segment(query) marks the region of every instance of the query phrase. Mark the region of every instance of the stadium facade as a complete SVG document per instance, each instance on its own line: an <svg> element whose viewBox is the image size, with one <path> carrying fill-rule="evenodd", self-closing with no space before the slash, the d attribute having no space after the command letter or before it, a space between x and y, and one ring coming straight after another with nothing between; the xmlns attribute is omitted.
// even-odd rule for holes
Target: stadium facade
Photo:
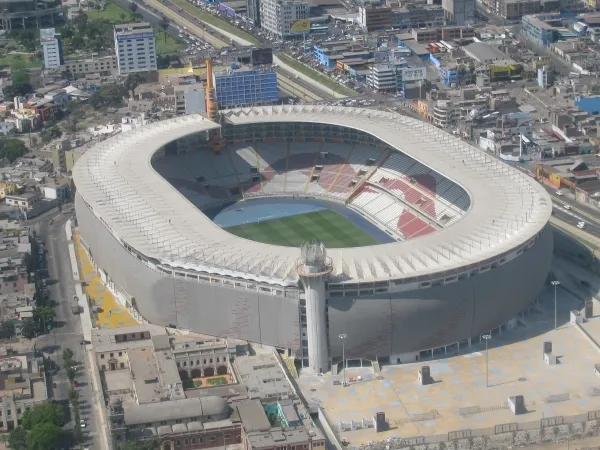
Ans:
<svg viewBox="0 0 600 450"><path fill-rule="evenodd" d="M553 240L548 223L552 207L548 195L533 179L429 124L392 113L360 109L305 105L239 109L222 112L219 124L194 115L148 125L105 141L86 152L74 169L77 219L82 242L104 280L123 304L146 321L221 336L230 336L287 350L316 370L329 370L323 365L340 361L344 334L347 358L406 363L457 346L469 345L483 334L503 327L534 302L545 282L552 258ZM301 249L263 244L236 237L214 224L201 210L241 197L275 196L320 198L342 203L383 228L398 242L367 247L331 249ZM218 183L209 179L207 167L232 161L232 174ZM311 159L306 182L294 182L294 161ZM194 163L235 145L237 149L204 163ZM214 138L229 145L223 150L214 148ZM242 170L242 155L248 168Z"/></svg>

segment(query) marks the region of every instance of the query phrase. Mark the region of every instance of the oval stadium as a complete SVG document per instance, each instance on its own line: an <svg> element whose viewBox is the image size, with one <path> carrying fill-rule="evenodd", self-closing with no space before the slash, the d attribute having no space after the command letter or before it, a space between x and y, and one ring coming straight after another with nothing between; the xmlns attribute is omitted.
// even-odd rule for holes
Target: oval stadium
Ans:
<svg viewBox="0 0 600 450"><path fill-rule="evenodd" d="M413 362L453 346L469 346L483 334L506 326L534 301L545 283L553 250L552 232L548 224L552 207L547 193L531 178L474 147L426 123L390 112L319 105L259 107L221 111L218 122L194 115L159 122L110 138L85 152L74 169L78 234L100 275L119 300L140 320L221 337L232 337L279 348L316 371L336 370L345 344L346 358L383 363Z"/></svg>

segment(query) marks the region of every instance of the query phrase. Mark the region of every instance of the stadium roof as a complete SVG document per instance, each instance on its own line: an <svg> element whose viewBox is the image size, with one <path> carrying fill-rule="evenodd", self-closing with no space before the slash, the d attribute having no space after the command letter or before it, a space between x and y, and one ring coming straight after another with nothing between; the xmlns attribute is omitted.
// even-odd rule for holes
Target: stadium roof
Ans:
<svg viewBox="0 0 600 450"><path fill-rule="evenodd" d="M426 123L393 113L374 110L317 105L257 107L225 111L226 119L235 124L274 122L314 122L341 125L369 133L450 179L464 188L471 197L471 207L460 221L434 233L411 240L375 246L328 250L334 265L332 281L369 281L397 279L451 272L498 257L533 238L548 222L552 207L547 193L534 180L482 151ZM156 123L110 138L87 151L75 165L74 178L78 192L116 237L146 256L168 266L292 286L297 282L296 263L300 255L300 249L259 243L234 236L216 225L152 168L151 156L162 146L178 138L205 130L215 129L220 126L196 114Z"/></svg>

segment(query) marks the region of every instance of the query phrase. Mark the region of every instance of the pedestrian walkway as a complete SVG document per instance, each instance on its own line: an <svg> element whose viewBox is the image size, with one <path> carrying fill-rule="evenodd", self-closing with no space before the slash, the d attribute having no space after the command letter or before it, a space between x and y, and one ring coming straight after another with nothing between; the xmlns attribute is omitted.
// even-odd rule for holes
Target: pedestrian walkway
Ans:
<svg viewBox="0 0 600 450"><path fill-rule="evenodd" d="M95 270L77 235L73 236L79 269L80 279L88 284L83 288L90 301L92 308L95 308L97 317L95 326L99 328L117 328L133 326L140 324L130 315L127 309L118 304L112 293L108 290Z"/></svg>

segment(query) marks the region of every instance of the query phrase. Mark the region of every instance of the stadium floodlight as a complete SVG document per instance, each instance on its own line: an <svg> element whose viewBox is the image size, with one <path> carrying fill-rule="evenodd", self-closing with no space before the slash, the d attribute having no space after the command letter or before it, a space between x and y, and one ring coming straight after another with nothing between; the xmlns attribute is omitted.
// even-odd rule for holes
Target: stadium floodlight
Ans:
<svg viewBox="0 0 600 450"><path fill-rule="evenodd" d="M560 282L556 280L552 281L551 280L551 285L554 286L554 316L555 314L554 328L556 331L557 327L557 286L560 285Z"/></svg>
<svg viewBox="0 0 600 450"><path fill-rule="evenodd" d="M489 373L488 366L489 368L488 361L488 341L492 338L491 334L486 334L481 337L485 340L485 362L486 366L485 370L486 374L486 388L489 387Z"/></svg>
<svg viewBox="0 0 600 450"><path fill-rule="evenodd" d="M348 336L344 333L343 333L339 335L339 337L342 341L342 354L343 374L343 386L346 386L346 368L345 347L345 343Z"/></svg>

